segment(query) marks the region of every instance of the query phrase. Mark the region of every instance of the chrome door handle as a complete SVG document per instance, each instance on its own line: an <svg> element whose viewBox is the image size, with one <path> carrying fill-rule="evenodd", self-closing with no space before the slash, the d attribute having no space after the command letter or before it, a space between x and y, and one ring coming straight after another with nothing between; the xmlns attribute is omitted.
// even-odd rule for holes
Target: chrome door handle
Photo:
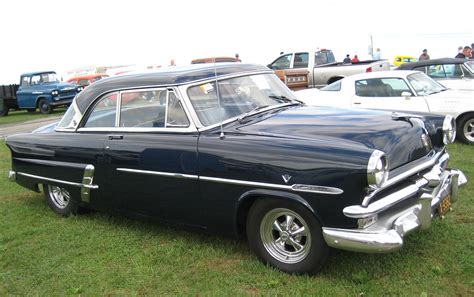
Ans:
<svg viewBox="0 0 474 297"><path fill-rule="evenodd" d="M123 135L109 135L108 138L110 140L119 140L123 139Z"/></svg>

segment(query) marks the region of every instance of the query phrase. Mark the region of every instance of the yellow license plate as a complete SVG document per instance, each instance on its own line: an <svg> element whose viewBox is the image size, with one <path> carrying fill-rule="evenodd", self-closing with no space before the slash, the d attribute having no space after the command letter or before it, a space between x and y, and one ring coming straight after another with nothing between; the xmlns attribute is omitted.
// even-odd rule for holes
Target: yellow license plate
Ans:
<svg viewBox="0 0 474 297"><path fill-rule="evenodd" d="M451 195L447 195L441 202L438 207L438 212L441 217L444 217L447 212L451 210Z"/></svg>

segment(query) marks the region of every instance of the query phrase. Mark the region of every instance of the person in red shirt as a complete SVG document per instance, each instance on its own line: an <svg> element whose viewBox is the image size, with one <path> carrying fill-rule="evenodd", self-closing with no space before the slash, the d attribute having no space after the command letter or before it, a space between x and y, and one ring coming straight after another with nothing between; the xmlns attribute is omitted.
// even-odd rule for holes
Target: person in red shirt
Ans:
<svg viewBox="0 0 474 297"><path fill-rule="evenodd" d="M353 57L351 61L353 63L360 62L359 58L358 60L358 55L354 55L354 59Z"/></svg>

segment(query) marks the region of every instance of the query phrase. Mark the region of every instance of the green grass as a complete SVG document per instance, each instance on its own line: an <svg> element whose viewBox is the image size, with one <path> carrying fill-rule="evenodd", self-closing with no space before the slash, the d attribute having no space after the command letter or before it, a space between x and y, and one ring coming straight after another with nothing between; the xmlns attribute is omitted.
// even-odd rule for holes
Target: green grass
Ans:
<svg viewBox="0 0 474 297"><path fill-rule="evenodd" d="M460 192L460 199L445 220L435 220L430 230L414 233L407 237L404 248L398 252L382 255L372 255L339 251L333 252L325 268L316 276L294 276L277 271L260 263L252 253L244 240L234 240L186 231L182 229L102 213L92 212L68 218L57 216L49 209L42 195L28 191L6 180L6 172L10 167L10 156L6 147L0 143L0 186L2 190L0 194L0 295L40 295L44 296L89 295L278 295L301 296L305 295L326 296L389 296L393 295L414 296L474 296L474 147L460 144L450 146L451 166L461 168L467 175L470 182Z"/></svg>
<svg viewBox="0 0 474 297"><path fill-rule="evenodd" d="M5 124L9 124L18 123L46 118L60 116L64 114L66 110L65 108L57 108L50 114L42 114L38 111L34 112L35 113L30 113L25 110L14 111L10 111L8 116L6 116L0 117L0 127Z"/></svg>

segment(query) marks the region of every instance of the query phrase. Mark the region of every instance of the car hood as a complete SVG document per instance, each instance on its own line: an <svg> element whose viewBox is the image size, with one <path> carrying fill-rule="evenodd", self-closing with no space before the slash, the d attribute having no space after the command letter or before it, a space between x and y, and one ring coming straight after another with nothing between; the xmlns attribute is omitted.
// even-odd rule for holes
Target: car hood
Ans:
<svg viewBox="0 0 474 297"><path fill-rule="evenodd" d="M57 90L60 92L67 92L75 90L78 86L78 85L72 83L64 82L58 82L60 83L56 83L44 84L42 85L44 90L53 91L53 90Z"/></svg>
<svg viewBox="0 0 474 297"><path fill-rule="evenodd" d="M271 136L289 138L311 141L315 140L348 146L361 146L371 149L376 149L387 153L391 169L396 168L402 165L425 156L429 150L423 146L422 139L423 130L420 124L415 121L392 119L392 112L358 109L343 109L328 107L316 107L303 106L288 109L270 115L264 114L245 124L236 127L240 133L263 134Z"/></svg>

